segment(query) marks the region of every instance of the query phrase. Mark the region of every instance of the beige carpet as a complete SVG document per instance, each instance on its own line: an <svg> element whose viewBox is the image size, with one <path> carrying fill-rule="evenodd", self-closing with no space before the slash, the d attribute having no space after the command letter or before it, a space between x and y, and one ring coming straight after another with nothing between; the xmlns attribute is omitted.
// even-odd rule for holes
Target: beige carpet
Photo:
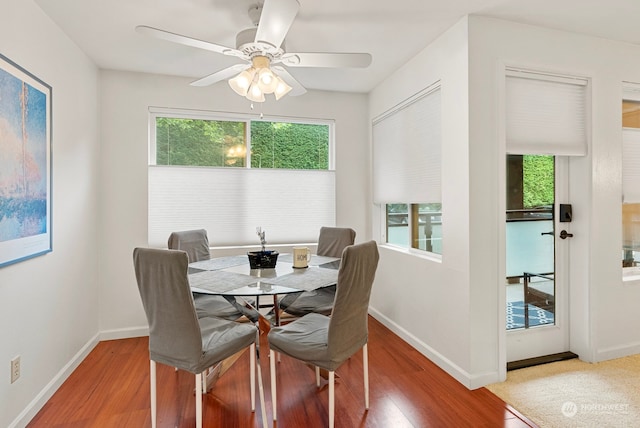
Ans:
<svg viewBox="0 0 640 428"><path fill-rule="evenodd" d="M507 381L486 386L491 391L542 428L589 427L633 428L640 427L640 354L593 364L583 362L577 359L557 362L507 372Z"/></svg>

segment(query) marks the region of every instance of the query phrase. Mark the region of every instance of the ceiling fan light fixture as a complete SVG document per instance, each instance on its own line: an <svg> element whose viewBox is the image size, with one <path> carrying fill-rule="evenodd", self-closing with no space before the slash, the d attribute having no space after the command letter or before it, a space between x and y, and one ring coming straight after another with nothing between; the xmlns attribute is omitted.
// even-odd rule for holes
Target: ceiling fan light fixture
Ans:
<svg viewBox="0 0 640 428"><path fill-rule="evenodd" d="M276 90L278 83L278 76L273 73L271 69L267 68L264 68L259 71L258 81L261 89L263 93L268 94L272 93Z"/></svg>
<svg viewBox="0 0 640 428"><path fill-rule="evenodd" d="M231 88L238 94L254 102L265 102L265 94L274 94L277 101L293 89L283 81L270 67L270 60L267 56L258 55L252 58L252 66L246 70L243 71L228 81Z"/></svg>
<svg viewBox="0 0 640 428"><path fill-rule="evenodd" d="M230 79L228 82L231 88L238 94L242 96L247 96L248 91L255 76L256 70L252 67L248 68L250 69L245 70L240 73L235 77Z"/></svg>
<svg viewBox="0 0 640 428"><path fill-rule="evenodd" d="M276 100L278 100L292 90L292 87L287 84L283 79L278 76L277 77L276 79L277 83L276 88L274 92L274 97L275 95Z"/></svg>
<svg viewBox="0 0 640 428"><path fill-rule="evenodd" d="M255 82L253 83L252 83L246 95L246 98L254 102L264 102L265 100L264 94L259 85Z"/></svg>

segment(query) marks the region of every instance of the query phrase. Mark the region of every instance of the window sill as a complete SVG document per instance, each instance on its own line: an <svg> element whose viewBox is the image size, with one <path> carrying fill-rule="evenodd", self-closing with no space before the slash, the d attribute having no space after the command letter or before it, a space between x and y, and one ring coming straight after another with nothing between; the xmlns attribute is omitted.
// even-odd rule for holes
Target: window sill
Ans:
<svg viewBox="0 0 640 428"><path fill-rule="evenodd" d="M628 285L640 285L640 267L627 267L622 269L622 274L623 284Z"/></svg>
<svg viewBox="0 0 640 428"><path fill-rule="evenodd" d="M401 247L391 244L386 243L384 244L379 244L380 247L393 251L422 259L431 261L437 263L442 263L442 255L434 253L427 252L420 250L412 249Z"/></svg>

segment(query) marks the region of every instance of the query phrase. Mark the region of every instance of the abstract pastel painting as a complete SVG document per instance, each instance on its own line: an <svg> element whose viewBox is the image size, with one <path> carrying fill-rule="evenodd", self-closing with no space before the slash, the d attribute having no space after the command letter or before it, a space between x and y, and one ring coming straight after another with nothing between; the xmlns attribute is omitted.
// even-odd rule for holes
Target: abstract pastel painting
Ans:
<svg viewBox="0 0 640 428"><path fill-rule="evenodd" d="M4 56L0 55L0 267L50 252L52 248L51 219L51 124L52 88L36 77Z"/></svg>

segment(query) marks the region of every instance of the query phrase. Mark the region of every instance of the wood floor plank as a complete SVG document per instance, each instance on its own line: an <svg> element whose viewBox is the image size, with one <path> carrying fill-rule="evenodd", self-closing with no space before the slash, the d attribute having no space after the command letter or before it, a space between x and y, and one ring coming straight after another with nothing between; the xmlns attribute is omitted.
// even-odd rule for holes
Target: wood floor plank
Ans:
<svg viewBox="0 0 640 428"><path fill-rule="evenodd" d="M484 388L470 391L374 319L370 318L369 353L370 411L364 409L362 352L355 354L336 371L336 427L395 427L426 427L523 428L536 426ZM79 427L151 427L149 388L148 337L100 342L27 426L31 428L54 427L74 428ZM328 423L328 391L325 380L319 390L315 385L315 374L305 364L283 355L277 366L278 400L278 421L272 427L325 427ZM221 427L256 428L262 426L259 403L254 414L250 410L249 356L248 351L238 356L237 361L216 382L212 390L203 396L203 423L205 427ZM157 368L158 402L158 427L195 427L195 375L159 364ZM267 337L261 335L261 361L268 421L272 419Z"/></svg>

